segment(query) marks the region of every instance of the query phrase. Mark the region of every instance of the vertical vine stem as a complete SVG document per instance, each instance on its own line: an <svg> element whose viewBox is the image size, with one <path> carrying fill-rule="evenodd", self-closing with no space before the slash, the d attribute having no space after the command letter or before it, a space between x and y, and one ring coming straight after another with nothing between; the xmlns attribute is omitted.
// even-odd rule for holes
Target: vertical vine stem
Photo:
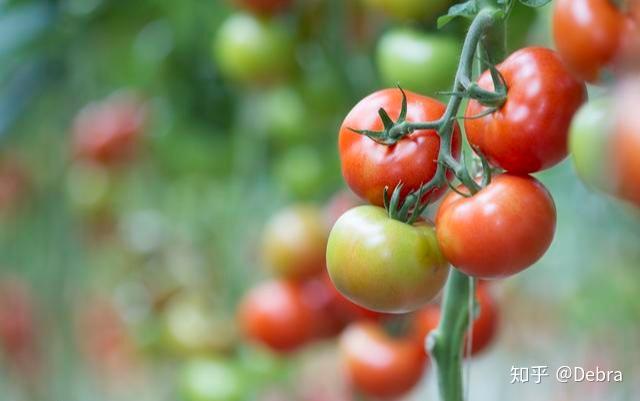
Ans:
<svg viewBox="0 0 640 401"><path fill-rule="evenodd" d="M470 305L469 299L474 286L472 279L455 269L452 269L446 285L443 299L441 319L438 328L428 335L425 344L435 366L440 393L442 401L464 401L463 375L462 371L465 334L469 325ZM464 91L464 83L471 81L476 51L481 40L487 50L493 54L492 61L503 56L504 48L504 23L498 15L498 9L487 4L475 17L465 38L460 61L451 93L458 93ZM451 156L451 144L454 122L462 102L462 97L454 95L449 101L438 130L441 140L438 169L433 182L441 182L446 179L445 168L453 170L464 185L473 193L480 189L467 170Z"/></svg>

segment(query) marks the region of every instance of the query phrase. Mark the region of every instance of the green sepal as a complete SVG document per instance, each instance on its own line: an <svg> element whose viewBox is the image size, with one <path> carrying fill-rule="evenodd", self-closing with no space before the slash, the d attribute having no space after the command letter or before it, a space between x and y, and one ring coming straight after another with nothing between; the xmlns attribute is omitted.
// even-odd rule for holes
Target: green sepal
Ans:
<svg viewBox="0 0 640 401"><path fill-rule="evenodd" d="M457 17L473 18L479 11L479 7L478 0L469 0L463 3L456 4L449 8L448 13L438 18L437 23L438 30L446 25L452 20Z"/></svg>

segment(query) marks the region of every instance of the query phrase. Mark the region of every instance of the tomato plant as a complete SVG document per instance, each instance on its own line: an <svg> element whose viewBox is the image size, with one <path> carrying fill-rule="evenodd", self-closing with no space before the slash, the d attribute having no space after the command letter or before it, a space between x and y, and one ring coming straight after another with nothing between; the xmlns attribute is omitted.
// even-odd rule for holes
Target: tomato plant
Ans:
<svg viewBox="0 0 640 401"><path fill-rule="evenodd" d="M180 391L181 395L185 401L237 401L245 399L245 392L246 384L240 369L229 361L213 358L200 358L189 361L182 369L179 380Z"/></svg>
<svg viewBox="0 0 640 401"><path fill-rule="evenodd" d="M145 123L147 114L146 107L133 93L125 92L119 92L112 95L103 101L90 103L77 114L73 122L73 151L76 157L101 164L108 165L130 160L136 152Z"/></svg>
<svg viewBox="0 0 640 401"><path fill-rule="evenodd" d="M404 183L402 195L405 196L433 178L437 168L437 158L440 145L440 138L434 130L416 130L400 138L391 146L377 142L367 136L351 131L356 130L381 131L384 127L382 121L377 112L381 107L394 119L400 116L402 105L402 91L395 89L384 89L365 97L349 112L341 126L339 136L339 147L343 176L350 188L358 195L375 205L382 206L384 187L395 188L400 182ZM410 92L406 92L407 106L406 121L416 121L435 120L441 117L445 109L445 105L436 100ZM434 189L427 194L424 200L435 200L445 192L446 185ZM460 135L456 126L451 149L454 155L459 155L460 147Z"/></svg>
<svg viewBox="0 0 640 401"><path fill-rule="evenodd" d="M414 0L363 0L365 4L374 10L380 11L393 18L403 20L432 20L445 11L447 6L453 2L450 0L434 0L430 1Z"/></svg>
<svg viewBox="0 0 640 401"><path fill-rule="evenodd" d="M555 52L546 48L532 47L519 50L511 55L497 67L505 82L508 91L506 101L492 113L479 117L489 109L476 100L470 100L466 112L465 128L469 142L478 148L493 164L510 172L522 174L536 172L553 166L566 157L568 152L567 145L568 129L574 113L586 99L586 89L583 83L575 79L567 70ZM478 79L478 85L485 89L493 89L491 73L487 71Z"/></svg>
<svg viewBox="0 0 640 401"><path fill-rule="evenodd" d="M348 211L339 218L330 233L327 248L327 268L332 281L338 290L346 297L357 304L371 310L382 312L400 313L417 309L435 297L443 286L449 270L447 264L438 247L433 226L428 221L420 221L412 225L390 218L383 208L372 206L359 206Z"/></svg>
<svg viewBox="0 0 640 401"><path fill-rule="evenodd" d="M544 186L532 177L503 174L494 178L492 182L473 196L466 197L454 192L447 195L439 207L436 218L437 236L439 245L444 255L451 264L466 274L477 278L495 278L506 277L517 273L535 263L546 251L554 236L556 220L556 209L552 198Z"/></svg>
<svg viewBox="0 0 640 401"><path fill-rule="evenodd" d="M248 14L238 13L229 17L220 27L216 35L214 43L214 55L221 73L232 80L243 83L252 83L276 80L284 75L293 67L293 51L290 36L286 29L275 20L259 18Z"/></svg>
<svg viewBox="0 0 640 401"><path fill-rule="evenodd" d="M287 8L292 4L292 0L235 0L237 4L249 10L259 14L270 15Z"/></svg>
<svg viewBox="0 0 640 401"><path fill-rule="evenodd" d="M601 75L602 69L610 65L619 54L628 17L610 0L558 0L555 4L553 15L553 34L556 46L561 57L571 71L580 78L592 82L597 82Z"/></svg>
<svg viewBox="0 0 640 401"><path fill-rule="evenodd" d="M410 391L418 382L428 364L422 345L416 343L410 338L394 338L385 333L380 326L372 322L354 323L344 331L340 340L340 347L348 377L355 388L368 395L381 398L391 398L398 397Z"/></svg>
<svg viewBox="0 0 640 401"><path fill-rule="evenodd" d="M309 277L320 272L325 267L325 255L327 236L327 232L321 209L306 205L298 205L283 210L271 217L263 231L262 252L265 263L276 275L289 278L300 278Z"/></svg>
<svg viewBox="0 0 640 401"><path fill-rule="evenodd" d="M316 325L315 316L316 310L309 304L299 283L288 281L281 281L273 280L261 283L250 290L243 299L239 307L239 319L240 325L247 337L264 345L274 350L283 352L292 351L312 339Z"/></svg>
<svg viewBox="0 0 640 401"><path fill-rule="evenodd" d="M438 91L451 90L450 86L456 71L459 54L459 45L455 39L441 34L428 34L411 28L397 28L384 33L377 44L376 55L377 66L383 85L391 86L399 84L404 88L421 93L434 94Z"/></svg>

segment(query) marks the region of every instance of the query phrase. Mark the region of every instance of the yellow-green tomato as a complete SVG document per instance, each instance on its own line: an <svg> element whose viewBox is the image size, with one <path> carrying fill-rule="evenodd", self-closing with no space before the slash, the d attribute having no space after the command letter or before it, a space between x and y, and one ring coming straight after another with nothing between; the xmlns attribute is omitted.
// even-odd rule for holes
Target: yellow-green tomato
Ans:
<svg viewBox="0 0 640 401"><path fill-rule="evenodd" d="M293 63L293 48L290 33L276 20L263 18L243 13L237 13L228 17L219 28L214 41L214 55L219 69L224 76L236 81L248 83L271 81L286 75L290 70Z"/></svg>
<svg viewBox="0 0 640 401"><path fill-rule="evenodd" d="M611 99L602 97L590 101L582 106L574 116L570 127L569 138L569 148L576 171L579 177L592 188L607 192L611 190L610 146L613 114L613 109Z"/></svg>
<svg viewBox="0 0 640 401"><path fill-rule="evenodd" d="M197 359L189 361L183 369L180 379L180 392L184 401L230 401L243 400L246 385L242 376L242 372L234 365L229 362L222 359Z"/></svg>
<svg viewBox="0 0 640 401"><path fill-rule="evenodd" d="M426 94L433 94L438 91L451 90L454 80L459 57L459 49L458 42L451 37L439 34L429 34L408 28L400 28L386 32L379 40L376 52L376 61L381 80L384 86L394 86L398 84L404 89Z"/></svg>
<svg viewBox="0 0 640 401"><path fill-rule="evenodd" d="M384 208L366 205L353 208L342 215L335 224L330 234L327 247L327 266L330 277L337 289L350 300L363 307L380 312L395 313L404 313L418 309L430 301L439 293L447 278L449 267L438 246L434 226L425 220L411 225L390 218Z"/></svg>
<svg viewBox="0 0 640 401"><path fill-rule="evenodd" d="M262 252L265 263L276 276L293 279L307 278L321 272L324 267L327 235L327 231L322 212L319 208L309 205L296 205L283 210L274 215L268 222L263 232Z"/></svg>
<svg viewBox="0 0 640 401"><path fill-rule="evenodd" d="M363 3L372 9L382 12L392 18L402 20L426 20L433 21L439 16L445 13L447 6L451 4L452 0L363 0Z"/></svg>

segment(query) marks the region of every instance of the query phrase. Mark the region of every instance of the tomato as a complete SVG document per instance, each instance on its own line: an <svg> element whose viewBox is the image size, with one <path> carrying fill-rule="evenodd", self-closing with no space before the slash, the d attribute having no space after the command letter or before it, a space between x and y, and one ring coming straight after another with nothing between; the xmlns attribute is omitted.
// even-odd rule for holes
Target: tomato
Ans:
<svg viewBox="0 0 640 401"><path fill-rule="evenodd" d="M327 268L332 281L337 289L348 299L361 306L378 312L401 313L417 309L435 297L444 285L449 271L449 267L438 247L433 226L424 220L411 225L390 218L385 209L373 206L359 206L348 211L339 218L330 233L327 248Z"/></svg>
<svg viewBox="0 0 640 401"><path fill-rule="evenodd" d="M295 147L291 147L276 160L273 173L279 187L286 193L296 199L309 199L314 197L323 187L324 181L326 174L326 164L317 149L306 145L300 145Z"/></svg>
<svg viewBox="0 0 640 401"><path fill-rule="evenodd" d="M8 214L16 209L21 203L29 191L30 185L30 177L26 168L18 158L11 156L4 156L0 162L0 215Z"/></svg>
<svg viewBox="0 0 640 401"><path fill-rule="evenodd" d="M247 83L270 81L280 78L288 73L293 63L293 47L291 41L291 36L284 27L275 20L265 19L242 13L237 13L227 18L220 27L216 35L214 43L214 56L221 74L235 81Z"/></svg>
<svg viewBox="0 0 640 401"><path fill-rule="evenodd" d="M223 359L211 358L201 358L189 361L183 368L181 373L179 386L181 395L184 401L232 401L245 399L245 383L240 369L230 362Z"/></svg>
<svg viewBox="0 0 640 401"><path fill-rule="evenodd" d="M558 0L553 11L553 36L560 56L570 70L580 78L592 82L598 81L603 68L611 64L619 53L627 17L622 13L611 0Z"/></svg>
<svg viewBox="0 0 640 401"><path fill-rule="evenodd" d="M292 0L235 0L238 5L245 8L250 11L261 14L270 15L287 8L292 4Z"/></svg>
<svg viewBox="0 0 640 401"><path fill-rule="evenodd" d="M299 283L281 280L275 280L262 283L253 288L246 294L239 307L239 317L240 325L247 337L277 351L285 352L294 350L312 339L316 325L314 308L308 302Z"/></svg>
<svg viewBox="0 0 640 401"><path fill-rule="evenodd" d="M379 40L376 51L376 63L383 84L389 86L399 85L406 89L427 94L434 94L439 91L451 90L456 73L459 56L459 50L458 41L451 37L437 34L430 34L410 28L396 28L385 33Z"/></svg>
<svg viewBox="0 0 640 401"><path fill-rule="evenodd" d="M436 216L437 239L444 255L451 264L466 274L475 277L488 279L506 277L519 272L536 262L546 251L550 245L554 236L556 221L556 209L552 198L544 186L533 177L503 174L495 177L490 184L471 197L464 197L454 192L447 195L441 204Z"/></svg>
<svg viewBox="0 0 640 401"><path fill-rule="evenodd" d="M300 278L309 277L322 271L325 264L325 255L327 236L327 231L323 218L321 210L313 206L307 205L297 205L283 210L274 215L267 223L263 233L262 251L264 260L268 267L279 276L289 278Z"/></svg>
<svg viewBox="0 0 640 401"><path fill-rule="evenodd" d="M532 47L519 50L511 55L497 67L504 78L508 89L507 100L497 111L480 118L467 119L464 123L469 142L479 148L491 163L510 172L521 174L536 172L553 166L566 157L568 152L567 145L568 130L573 115L586 99L586 89L584 84L572 77L554 51L545 48ZM467 118L486 112L487 108L474 100L470 100L466 112ZM487 71L479 78L478 85L485 89L492 90L493 86L490 73Z"/></svg>
<svg viewBox="0 0 640 401"><path fill-rule="evenodd" d="M393 18L401 20L427 20L432 21L441 14L444 14L447 8L452 2L451 0L432 0L428 1L420 0L362 0L365 4L374 10L380 11Z"/></svg>
<svg viewBox="0 0 640 401"><path fill-rule="evenodd" d="M77 158L105 165L111 165L130 160L136 152L146 122L147 114L146 106L132 92L118 92L99 102L93 102L84 107L76 116L73 122L72 132L73 150Z"/></svg>
<svg viewBox="0 0 640 401"><path fill-rule="evenodd" d="M214 351L225 351L232 348L237 334L232 321L209 307L202 299L192 296L180 296L171 300L166 308L164 316L164 337L167 347L180 354L193 355Z"/></svg>
<svg viewBox="0 0 640 401"><path fill-rule="evenodd" d="M73 207L83 213L96 215L105 212L112 205L114 198L114 183L110 170L99 164L92 162L76 161L69 168L66 179L66 190L69 201Z"/></svg>
<svg viewBox="0 0 640 401"><path fill-rule="evenodd" d="M478 315L471 325L471 331L472 333L470 355L476 355L486 349L492 342L496 336L499 322L498 315L498 309L493 298L485 285L479 285L476 291L476 295L479 309ZM431 331L436 329L440 320L440 305L432 304L417 312L413 318L412 325L412 334L418 344L424 344L425 338ZM462 346L466 351L467 340L465 339Z"/></svg>
<svg viewBox="0 0 640 401"><path fill-rule="evenodd" d="M393 338L384 332L380 326L372 322L363 322L350 325L340 338L340 348L347 374L354 388L369 396L383 398L392 398L400 396L410 391L419 381L428 364L423 347L415 342L410 338Z"/></svg>
<svg viewBox="0 0 640 401"><path fill-rule="evenodd" d="M611 99L604 97L590 101L581 107L574 117L570 128L569 147L577 174L584 182L593 188L608 192L612 190L612 178L608 152L612 126L613 105Z"/></svg>
<svg viewBox="0 0 640 401"><path fill-rule="evenodd" d="M378 206L383 206L383 191L386 185L392 191L401 181L404 185L401 196L405 196L431 180L437 169L437 161L440 144L440 139L435 130L417 130L399 140L396 144L389 146L378 143L366 136L352 132L351 129L380 131L384 128L378 113L379 108L384 108L392 119L397 120L401 110L402 92L396 88L378 91L361 100L349 113L342 124L339 135L339 149L343 176L350 188L359 196ZM434 121L441 117L445 109L445 105L436 100L407 91L407 121ZM460 134L456 125L452 143L452 153L458 157L460 150ZM444 185L430 192L424 199L432 201L441 196L448 186Z"/></svg>
<svg viewBox="0 0 640 401"><path fill-rule="evenodd" d="M270 138L283 145L289 145L293 143L299 142L308 136L308 130L303 128L307 120L306 107L302 98L293 88L285 86L280 86L267 91L262 98L262 117L264 126Z"/></svg>

